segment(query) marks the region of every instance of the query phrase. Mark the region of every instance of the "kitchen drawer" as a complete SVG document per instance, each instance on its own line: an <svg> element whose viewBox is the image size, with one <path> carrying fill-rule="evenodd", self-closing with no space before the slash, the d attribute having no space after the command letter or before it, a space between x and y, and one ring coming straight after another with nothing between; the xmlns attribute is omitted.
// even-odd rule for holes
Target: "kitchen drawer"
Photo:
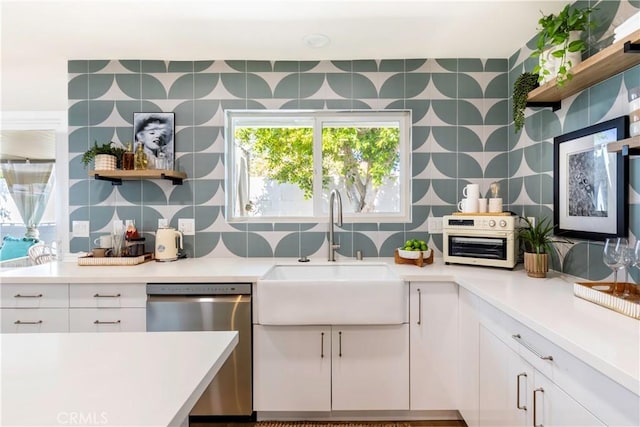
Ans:
<svg viewBox="0 0 640 427"><path fill-rule="evenodd" d="M74 283L69 285L70 301L70 307L91 308L108 308L133 307L144 308L146 305L146 285L138 283L132 284L78 284Z"/></svg>
<svg viewBox="0 0 640 427"><path fill-rule="evenodd" d="M68 332L69 328L69 318L68 309L64 308L51 308L41 309L22 308L18 309L0 309L1 327L1 333L19 333Z"/></svg>
<svg viewBox="0 0 640 427"><path fill-rule="evenodd" d="M69 310L69 326L70 332L119 332L146 331L146 310L143 308L73 308Z"/></svg>
<svg viewBox="0 0 640 427"><path fill-rule="evenodd" d="M5 308L65 308L69 306L69 297L68 284L3 284L0 288L0 307Z"/></svg>

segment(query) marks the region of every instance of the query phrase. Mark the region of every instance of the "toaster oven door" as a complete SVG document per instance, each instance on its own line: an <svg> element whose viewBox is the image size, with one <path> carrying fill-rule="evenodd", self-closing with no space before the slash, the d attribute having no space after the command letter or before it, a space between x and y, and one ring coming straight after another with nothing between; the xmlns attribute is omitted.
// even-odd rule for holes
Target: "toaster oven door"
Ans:
<svg viewBox="0 0 640 427"><path fill-rule="evenodd" d="M484 236L456 235L450 234L448 237L448 255L452 257L457 257L481 259L506 261L510 252L508 248L510 242L507 237L493 236Z"/></svg>

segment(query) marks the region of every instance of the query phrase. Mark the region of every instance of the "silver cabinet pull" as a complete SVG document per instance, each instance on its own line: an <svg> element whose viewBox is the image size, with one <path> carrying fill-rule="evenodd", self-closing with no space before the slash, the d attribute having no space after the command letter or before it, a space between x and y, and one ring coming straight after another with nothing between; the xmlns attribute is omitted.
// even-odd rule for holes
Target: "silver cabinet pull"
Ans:
<svg viewBox="0 0 640 427"><path fill-rule="evenodd" d="M120 324L121 322L121 320L111 321L105 321L95 320L93 323L97 325L104 324Z"/></svg>
<svg viewBox="0 0 640 427"><path fill-rule="evenodd" d="M119 293L112 295L104 294L100 294L96 293L95 295L94 293L94 298L116 298L121 297L121 294Z"/></svg>
<svg viewBox="0 0 640 427"><path fill-rule="evenodd" d="M342 331L339 331L339 357L342 357Z"/></svg>
<svg viewBox="0 0 640 427"><path fill-rule="evenodd" d="M527 374L523 372L517 375L517 396L516 401L517 409L525 410L526 412L527 408L526 405L520 405L520 378L522 377L527 378Z"/></svg>
<svg viewBox="0 0 640 427"><path fill-rule="evenodd" d="M418 317L417 324L420 325L421 325L421 315L422 311L421 306L421 289L419 288L417 288L418 296Z"/></svg>
<svg viewBox="0 0 640 427"><path fill-rule="evenodd" d="M42 324L43 322L42 320L34 321L25 321L18 320L14 321L14 324L19 325L31 325Z"/></svg>
<svg viewBox="0 0 640 427"><path fill-rule="evenodd" d="M39 293L41 294L26 295L18 294L14 295L15 298L42 298L43 296L43 294Z"/></svg>
<svg viewBox="0 0 640 427"><path fill-rule="evenodd" d="M324 358L324 332L321 332L321 358Z"/></svg>
<svg viewBox="0 0 640 427"><path fill-rule="evenodd" d="M522 340L521 335L519 334L515 334L511 337L520 343L520 344L533 353L533 354L542 359L545 360L553 361L553 357L551 355L545 356L544 356L529 344L526 341Z"/></svg>
<svg viewBox="0 0 640 427"><path fill-rule="evenodd" d="M544 425L542 424L538 424L537 421L537 411L536 396L537 392L544 393L544 390L541 386L540 388L534 389L533 392L533 426L536 427L544 427Z"/></svg>

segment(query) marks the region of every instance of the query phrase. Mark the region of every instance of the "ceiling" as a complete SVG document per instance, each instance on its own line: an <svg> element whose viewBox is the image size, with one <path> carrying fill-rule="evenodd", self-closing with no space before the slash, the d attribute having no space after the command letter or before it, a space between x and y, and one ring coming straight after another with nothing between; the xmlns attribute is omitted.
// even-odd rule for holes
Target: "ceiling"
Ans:
<svg viewBox="0 0 640 427"><path fill-rule="evenodd" d="M450 1L420 0L98 0L1 0L2 61L46 62L73 59L163 59L167 60L232 59L276 60L299 59L486 58L507 58L535 35L537 22L542 13L558 12L569 1L489 0ZM324 47L309 47L304 42L304 36L317 33L327 35L331 41Z"/></svg>

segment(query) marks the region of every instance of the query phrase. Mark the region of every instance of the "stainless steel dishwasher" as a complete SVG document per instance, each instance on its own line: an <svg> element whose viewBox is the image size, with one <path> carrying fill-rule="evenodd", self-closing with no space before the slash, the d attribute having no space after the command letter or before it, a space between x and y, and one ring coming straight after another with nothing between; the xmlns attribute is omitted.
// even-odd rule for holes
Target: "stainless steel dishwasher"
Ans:
<svg viewBox="0 0 640 427"><path fill-rule="evenodd" d="M186 283L182 284L166 283L147 283L147 308L146 313L147 331L213 331L234 330L239 332L239 341L236 347L189 414L193 417L212 416L219 417L252 416L252 332L251 309L251 283Z"/></svg>

